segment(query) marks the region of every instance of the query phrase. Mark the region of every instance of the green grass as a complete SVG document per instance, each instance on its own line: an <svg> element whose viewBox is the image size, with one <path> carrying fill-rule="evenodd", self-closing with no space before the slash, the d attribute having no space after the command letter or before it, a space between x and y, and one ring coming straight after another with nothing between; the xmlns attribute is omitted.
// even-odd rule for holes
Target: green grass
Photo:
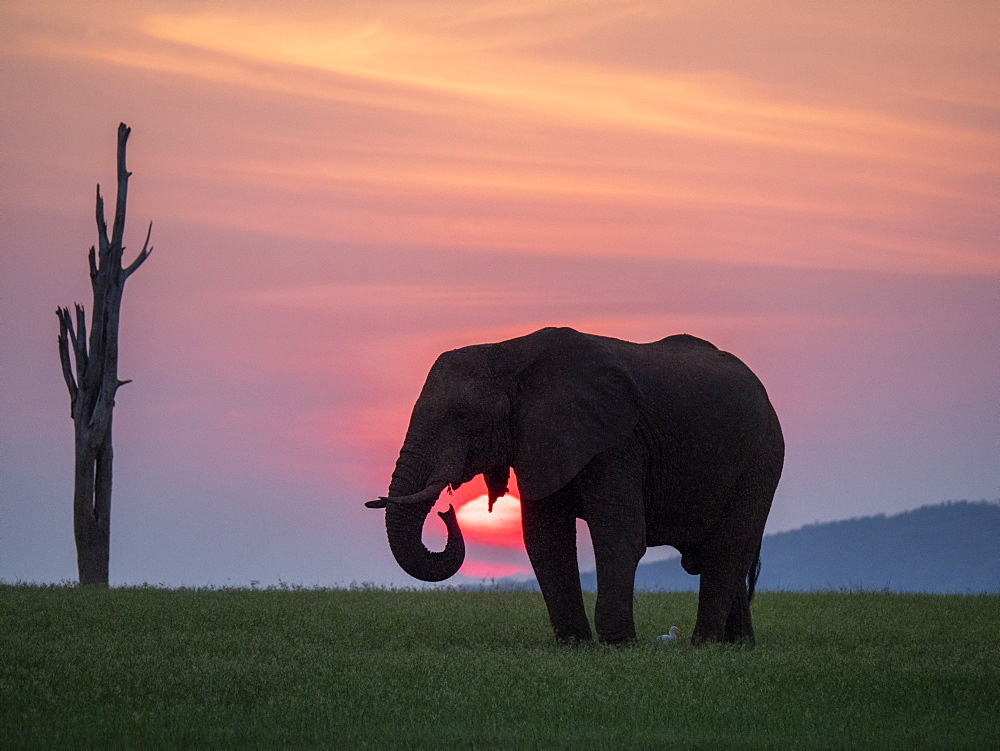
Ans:
<svg viewBox="0 0 1000 751"><path fill-rule="evenodd" d="M524 592L345 590L183 590L0 586L0 748L575 748L988 748L1000 737L1000 597L832 593L761 593L753 604L758 647L691 647L687 641L659 647L652 640L674 623L690 636L696 605L694 593L639 594L635 605L641 644L633 649L555 647L539 594Z"/></svg>

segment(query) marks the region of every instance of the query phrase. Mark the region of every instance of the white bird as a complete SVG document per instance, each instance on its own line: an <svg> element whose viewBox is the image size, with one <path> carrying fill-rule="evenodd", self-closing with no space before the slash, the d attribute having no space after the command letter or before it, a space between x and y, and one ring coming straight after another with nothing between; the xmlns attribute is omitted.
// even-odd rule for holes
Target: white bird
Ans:
<svg viewBox="0 0 1000 751"><path fill-rule="evenodd" d="M658 637L658 641L663 644L668 644L677 640L679 636L680 632L679 628L676 626L671 626L668 633Z"/></svg>

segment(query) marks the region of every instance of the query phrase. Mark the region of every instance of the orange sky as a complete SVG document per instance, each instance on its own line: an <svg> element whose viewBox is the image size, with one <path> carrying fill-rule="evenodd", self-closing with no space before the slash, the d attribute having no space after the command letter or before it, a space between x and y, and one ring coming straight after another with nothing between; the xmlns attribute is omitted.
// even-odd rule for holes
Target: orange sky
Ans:
<svg viewBox="0 0 1000 751"><path fill-rule="evenodd" d="M814 3L436 0L391 2L11 2L0 8L0 308L5 365L0 390L4 429L0 538L19 541L0 561L0 577L72 577L67 486L71 430L54 346L55 306L88 299L85 252L93 237L93 183L112 191L115 126L130 124L130 243L152 218L155 253L126 291L122 373L135 381L120 398L113 578L214 581L292 577L320 583L397 577L376 517L359 503L384 492L412 402L435 355L444 349L514 336L554 323L640 341L688 330L744 357L767 384L791 439L788 470L772 518L772 529L962 497L996 497L997 312L1000 78L995 2ZM479 576L525 566L525 559L481 541L467 572ZM189 551L187 567L171 559L175 548Z"/></svg>
<svg viewBox="0 0 1000 751"><path fill-rule="evenodd" d="M8 3L7 55L14 66L72 66L78 75L120 87L122 116L143 128L153 164L147 166L149 185L160 192L165 181L189 183L189 190L156 205L193 221L313 238L569 252L641 254L815 267L981 272L997 268L995 249L914 232L933 213L958 223L989 211L995 198L984 178L998 168L993 113L997 91L995 7L990 3L922 3L908 10L868 3L840 3L835 16L795 2L759 10L746 3L435 2L285 4L137 2L102 13L92 4ZM200 127L178 127L185 101L193 108L210 107ZM742 220L716 221L732 212L756 220L751 243ZM34 83L25 76L19 94L29 97Z"/></svg>

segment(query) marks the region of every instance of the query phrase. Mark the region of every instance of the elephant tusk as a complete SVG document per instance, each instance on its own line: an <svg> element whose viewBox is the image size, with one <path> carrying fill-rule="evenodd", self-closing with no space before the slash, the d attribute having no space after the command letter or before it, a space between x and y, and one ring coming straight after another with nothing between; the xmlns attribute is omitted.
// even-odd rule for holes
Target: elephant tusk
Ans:
<svg viewBox="0 0 1000 751"><path fill-rule="evenodd" d="M437 482L429 485L423 490L417 493L406 496L394 496L384 497L364 503L367 508L384 508L390 503L405 505L410 505L429 502L437 500L443 490L450 484L446 482Z"/></svg>

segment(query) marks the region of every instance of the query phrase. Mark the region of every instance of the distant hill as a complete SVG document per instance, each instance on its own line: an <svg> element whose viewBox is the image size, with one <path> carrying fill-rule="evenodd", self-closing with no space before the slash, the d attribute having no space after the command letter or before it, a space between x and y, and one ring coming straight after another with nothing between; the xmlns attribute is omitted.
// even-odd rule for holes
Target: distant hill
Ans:
<svg viewBox="0 0 1000 751"><path fill-rule="evenodd" d="M810 525L797 530L765 536L762 548L762 567L757 590L779 589L803 591L847 588L904 592L957 593L1000 592L1000 503L959 501L927 506L892 516L881 515ZM654 591L697 590L698 578L683 571L678 557L637 567L636 589ZM596 590L596 573L583 571L580 578L585 590Z"/></svg>

